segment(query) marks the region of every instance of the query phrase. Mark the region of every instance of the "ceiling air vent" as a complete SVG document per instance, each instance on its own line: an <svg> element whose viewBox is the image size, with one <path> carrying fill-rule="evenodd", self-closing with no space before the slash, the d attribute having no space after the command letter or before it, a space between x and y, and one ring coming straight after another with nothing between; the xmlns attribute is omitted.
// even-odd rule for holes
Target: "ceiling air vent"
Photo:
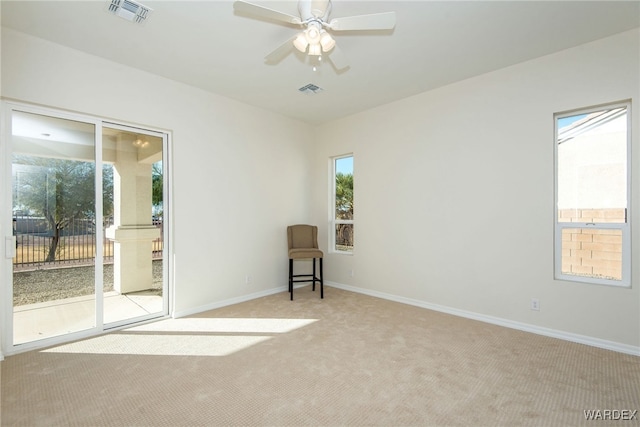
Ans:
<svg viewBox="0 0 640 427"><path fill-rule="evenodd" d="M323 91L324 90L316 85L310 83L298 89L300 92L311 95L313 94L317 94Z"/></svg>
<svg viewBox="0 0 640 427"><path fill-rule="evenodd" d="M153 10L136 2L131 0L111 0L108 10L112 13L131 22L142 24Z"/></svg>

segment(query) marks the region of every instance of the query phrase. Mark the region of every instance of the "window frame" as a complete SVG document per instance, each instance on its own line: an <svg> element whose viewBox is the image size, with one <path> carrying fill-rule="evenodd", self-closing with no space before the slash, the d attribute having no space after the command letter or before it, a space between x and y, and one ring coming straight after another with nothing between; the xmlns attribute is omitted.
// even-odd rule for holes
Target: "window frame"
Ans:
<svg viewBox="0 0 640 427"><path fill-rule="evenodd" d="M354 171L355 169L355 158L353 152L341 155L332 157L329 160L330 179L329 216L329 231L328 235L329 241L328 245L330 253L345 255L353 255L355 248L355 238L354 241L354 245L350 251L345 251L336 249L336 226L342 224L351 224L355 234L355 213L354 211L353 219L349 220L340 219L336 218L336 165L337 161L341 159L350 158L354 161ZM354 190L354 199L355 197L355 188ZM355 187L355 180L354 182L354 189Z"/></svg>
<svg viewBox="0 0 640 427"><path fill-rule="evenodd" d="M630 223L632 203L631 194L632 175L631 170L632 165L631 150L631 127L632 117L631 100L609 103L591 107L556 113L553 115L554 125L554 199L554 279L559 280L627 288L631 288L631 228ZM559 213L559 176L558 129L558 123L559 119L606 110L616 109L616 108L625 108L627 117L626 130L626 209L624 222L615 223L601 222L560 222L558 217ZM621 248L621 280L593 277L562 273L562 233L566 229L620 230L622 239Z"/></svg>

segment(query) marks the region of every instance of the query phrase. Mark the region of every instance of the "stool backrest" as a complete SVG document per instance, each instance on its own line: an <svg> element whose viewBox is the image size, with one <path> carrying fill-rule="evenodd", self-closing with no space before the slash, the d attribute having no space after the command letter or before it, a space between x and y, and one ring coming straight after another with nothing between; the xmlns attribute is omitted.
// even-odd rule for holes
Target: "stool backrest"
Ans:
<svg viewBox="0 0 640 427"><path fill-rule="evenodd" d="M298 224L298 225L287 226L288 245L288 249L311 248L318 248L317 235L317 226Z"/></svg>

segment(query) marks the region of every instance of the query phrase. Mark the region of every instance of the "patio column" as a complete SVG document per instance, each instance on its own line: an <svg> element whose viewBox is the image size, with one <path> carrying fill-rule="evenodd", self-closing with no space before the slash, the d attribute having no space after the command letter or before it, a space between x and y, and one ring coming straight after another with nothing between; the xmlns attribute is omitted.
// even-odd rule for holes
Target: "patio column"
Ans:
<svg viewBox="0 0 640 427"><path fill-rule="evenodd" d="M121 134L116 141L114 168L114 224L106 230L106 237L114 241L114 289L122 294L150 289L153 281L152 264L152 241L160 237L160 230L152 224L152 164L145 161L140 161L141 151L144 147L134 135L128 134Z"/></svg>

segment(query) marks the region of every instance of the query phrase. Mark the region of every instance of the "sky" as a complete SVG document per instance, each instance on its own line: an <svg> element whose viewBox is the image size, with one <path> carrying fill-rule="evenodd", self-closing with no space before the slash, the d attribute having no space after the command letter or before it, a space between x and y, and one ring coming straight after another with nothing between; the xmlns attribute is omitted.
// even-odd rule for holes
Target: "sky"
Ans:
<svg viewBox="0 0 640 427"><path fill-rule="evenodd" d="M580 115L576 115L567 117L559 118L558 121L558 129L560 129L569 125L576 121L581 119L585 117L587 115L585 114L578 114Z"/></svg>
<svg viewBox="0 0 640 427"><path fill-rule="evenodd" d="M345 157L336 159L335 164L336 173L351 174L353 174L353 156L349 156L351 157Z"/></svg>

